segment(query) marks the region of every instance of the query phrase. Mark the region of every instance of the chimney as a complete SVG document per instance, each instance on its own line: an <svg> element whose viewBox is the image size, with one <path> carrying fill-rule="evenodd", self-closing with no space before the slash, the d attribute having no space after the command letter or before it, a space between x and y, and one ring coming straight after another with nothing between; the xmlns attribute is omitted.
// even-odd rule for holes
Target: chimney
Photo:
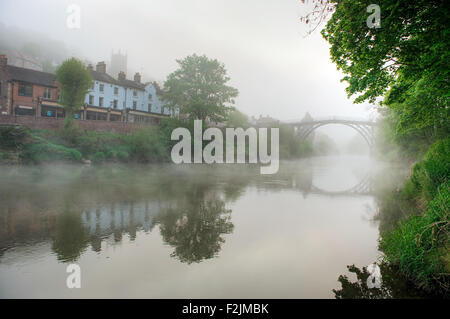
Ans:
<svg viewBox="0 0 450 319"><path fill-rule="evenodd" d="M142 82L141 81L141 77L140 73L137 72L134 76L134 81L138 83Z"/></svg>
<svg viewBox="0 0 450 319"><path fill-rule="evenodd" d="M118 75L118 80L122 81L126 79L126 74L122 71L120 71Z"/></svg>
<svg viewBox="0 0 450 319"><path fill-rule="evenodd" d="M5 54L1 54L3 55L0 55L0 67L5 67L7 64L7 56Z"/></svg>
<svg viewBox="0 0 450 319"><path fill-rule="evenodd" d="M106 73L106 65L104 61L97 63L96 67L96 71L102 73Z"/></svg>
<svg viewBox="0 0 450 319"><path fill-rule="evenodd" d="M87 69L89 70L93 70L93 65L92 64L88 64Z"/></svg>

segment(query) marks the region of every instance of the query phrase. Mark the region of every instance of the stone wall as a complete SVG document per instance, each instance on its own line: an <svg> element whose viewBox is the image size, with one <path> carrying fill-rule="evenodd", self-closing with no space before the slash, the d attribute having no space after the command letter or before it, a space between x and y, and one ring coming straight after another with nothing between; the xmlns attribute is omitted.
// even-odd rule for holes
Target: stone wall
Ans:
<svg viewBox="0 0 450 319"><path fill-rule="evenodd" d="M43 117L25 116L4 115L0 115L0 125L11 124L17 124L25 126L31 129L40 129L53 130L60 129L64 123L64 119L47 118ZM129 133L138 128L152 126L152 124L147 124L123 122L114 121L110 122L106 121L84 120L74 120L77 125L82 129L87 130L91 130L99 132L111 132L124 134Z"/></svg>

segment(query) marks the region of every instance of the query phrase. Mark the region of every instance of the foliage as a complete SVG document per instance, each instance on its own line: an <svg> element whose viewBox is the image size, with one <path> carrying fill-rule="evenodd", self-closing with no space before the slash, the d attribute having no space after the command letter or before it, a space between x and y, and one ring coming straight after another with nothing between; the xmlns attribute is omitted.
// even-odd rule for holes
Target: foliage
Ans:
<svg viewBox="0 0 450 319"><path fill-rule="evenodd" d="M89 89L92 85L93 80L90 73L81 61L74 58L70 58L62 63L62 65L56 70L56 80L59 84L61 89L61 98L60 102L65 109L65 120L66 118L65 126L66 128L72 126L73 122L74 113L82 107L85 97Z"/></svg>
<svg viewBox="0 0 450 319"><path fill-rule="evenodd" d="M443 28L448 20L448 10L446 10L444 1L437 0L431 1L411 1L385 0L377 2L381 10L381 28L368 28L366 24L367 17L366 8L372 2L366 1L344 0L346 1L330 1L336 4L334 13L322 33L332 46L330 51L333 62L347 75L344 79L350 84L346 91L351 95L359 93L363 94L356 100L361 102L367 99L373 102L376 97L382 96L391 85L401 83L397 81L398 76L402 75L402 80L417 79L421 77L423 72L436 75L436 85L445 79L446 72L440 74L442 70L448 70L448 30ZM404 86L401 92L409 88ZM403 81L403 85L411 84Z"/></svg>
<svg viewBox="0 0 450 319"><path fill-rule="evenodd" d="M382 238L380 241L380 248L385 254L385 259L390 263L399 265L400 270L413 279L421 286L427 289L436 289L446 291L448 294L450 288L448 263L449 257L449 239L448 235L450 230L450 186L447 182L440 187L437 196L431 201L427 210L422 216L411 216L392 231L382 234Z"/></svg>
<svg viewBox="0 0 450 319"><path fill-rule="evenodd" d="M239 128L240 127L246 129L249 125L248 120L248 116L236 109L233 109L229 114L226 126L229 127Z"/></svg>
<svg viewBox="0 0 450 319"><path fill-rule="evenodd" d="M27 137L29 137L29 131L25 127L19 126L7 125L9 126L0 126L0 147L9 149L12 148L17 148L24 144Z"/></svg>
<svg viewBox="0 0 450 319"><path fill-rule="evenodd" d="M208 119L215 122L220 122L226 120L228 113L232 108L228 105L234 103L234 99L238 94L238 90L225 84L231 79L227 75L225 66L216 59L209 59L205 55L201 56L194 54L181 60L177 60L180 68L170 74L164 84L162 99L166 102L168 107L174 109L178 107L181 113L188 114L191 119L199 119L204 120Z"/></svg>
<svg viewBox="0 0 450 319"><path fill-rule="evenodd" d="M448 181L450 174L450 138L438 141L430 147L423 160L415 165L412 172L410 183L406 183L407 187L404 191L410 194L415 193L427 201L431 200L436 194L438 187L442 184Z"/></svg>
<svg viewBox="0 0 450 319"><path fill-rule="evenodd" d="M46 141L41 142L29 143L25 145L20 155L21 160L26 163L34 163L32 164L46 163L54 161L74 161L76 162L81 160L82 156L78 150L66 147L61 145L57 145Z"/></svg>
<svg viewBox="0 0 450 319"><path fill-rule="evenodd" d="M104 161L105 159L105 154L102 152L98 152L93 155L92 159L94 163L100 163Z"/></svg>
<svg viewBox="0 0 450 319"><path fill-rule="evenodd" d="M450 44L449 29L445 27L450 17L444 1L436 0L428 1L385 0L377 2L381 10L381 28L369 28L366 24L367 17L366 8L372 2L351 0L337 1L328 1L334 5L334 13L321 33L331 45L330 51L332 60L345 75L343 79L349 84L346 90L349 96L357 95L355 102L359 103L364 101L375 102L378 98L385 97L381 104L391 109L390 124L393 129L393 141L406 148L411 155L415 154L413 148L420 148L448 135L450 130L449 115L449 96Z"/></svg>
<svg viewBox="0 0 450 319"><path fill-rule="evenodd" d="M137 130L129 135L123 137L122 139L128 147L130 154L136 161L141 162L158 162L163 161L168 159L169 151L165 147L164 142L160 139L157 128L150 127Z"/></svg>

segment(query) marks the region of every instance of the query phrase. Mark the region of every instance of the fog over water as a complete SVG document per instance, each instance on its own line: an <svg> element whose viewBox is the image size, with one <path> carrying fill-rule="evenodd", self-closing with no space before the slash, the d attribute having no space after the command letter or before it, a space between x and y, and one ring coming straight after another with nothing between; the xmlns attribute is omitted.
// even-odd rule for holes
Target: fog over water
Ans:
<svg viewBox="0 0 450 319"><path fill-rule="evenodd" d="M0 182L1 197L0 206L0 297L83 297L250 298L331 298L333 288L339 288L337 277L346 272L346 264L365 266L375 261L380 254L377 250L378 222L374 221L377 210L373 195L373 177L384 167L364 156L329 157L282 162L278 174L261 176L257 166L244 165L194 166L177 166L171 165L126 167L113 165L100 167L58 166L2 171ZM66 266L72 262L79 264L82 270L82 289L66 289Z"/></svg>

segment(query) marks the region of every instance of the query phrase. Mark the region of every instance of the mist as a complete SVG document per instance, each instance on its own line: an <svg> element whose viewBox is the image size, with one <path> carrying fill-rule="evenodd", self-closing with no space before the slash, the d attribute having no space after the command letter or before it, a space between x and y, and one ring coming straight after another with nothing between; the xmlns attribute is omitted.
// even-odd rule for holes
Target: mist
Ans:
<svg viewBox="0 0 450 319"><path fill-rule="evenodd" d="M81 9L81 29L69 29L66 25L68 5L73 1L55 1L47 0L33 1L19 0L15 1L3 1L0 5L0 20L7 29L16 28L43 34L50 39L64 43L68 54L79 54L81 58L92 62L109 61L112 50L128 53L129 76L135 72L141 72L144 79L163 82L168 74L176 70L176 60L193 53L205 54L224 63L231 79L230 84L239 90L236 107L249 116L269 116L281 120L301 119L307 111L314 117L337 116L348 116L368 119L376 117L376 113L370 105L354 105L346 96L344 83L339 82L343 76L329 60L329 46L318 31L307 37L305 27L299 22L300 10L298 1L144 1L76 1ZM351 136L351 129L330 130L335 135L344 134L347 141Z"/></svg>

